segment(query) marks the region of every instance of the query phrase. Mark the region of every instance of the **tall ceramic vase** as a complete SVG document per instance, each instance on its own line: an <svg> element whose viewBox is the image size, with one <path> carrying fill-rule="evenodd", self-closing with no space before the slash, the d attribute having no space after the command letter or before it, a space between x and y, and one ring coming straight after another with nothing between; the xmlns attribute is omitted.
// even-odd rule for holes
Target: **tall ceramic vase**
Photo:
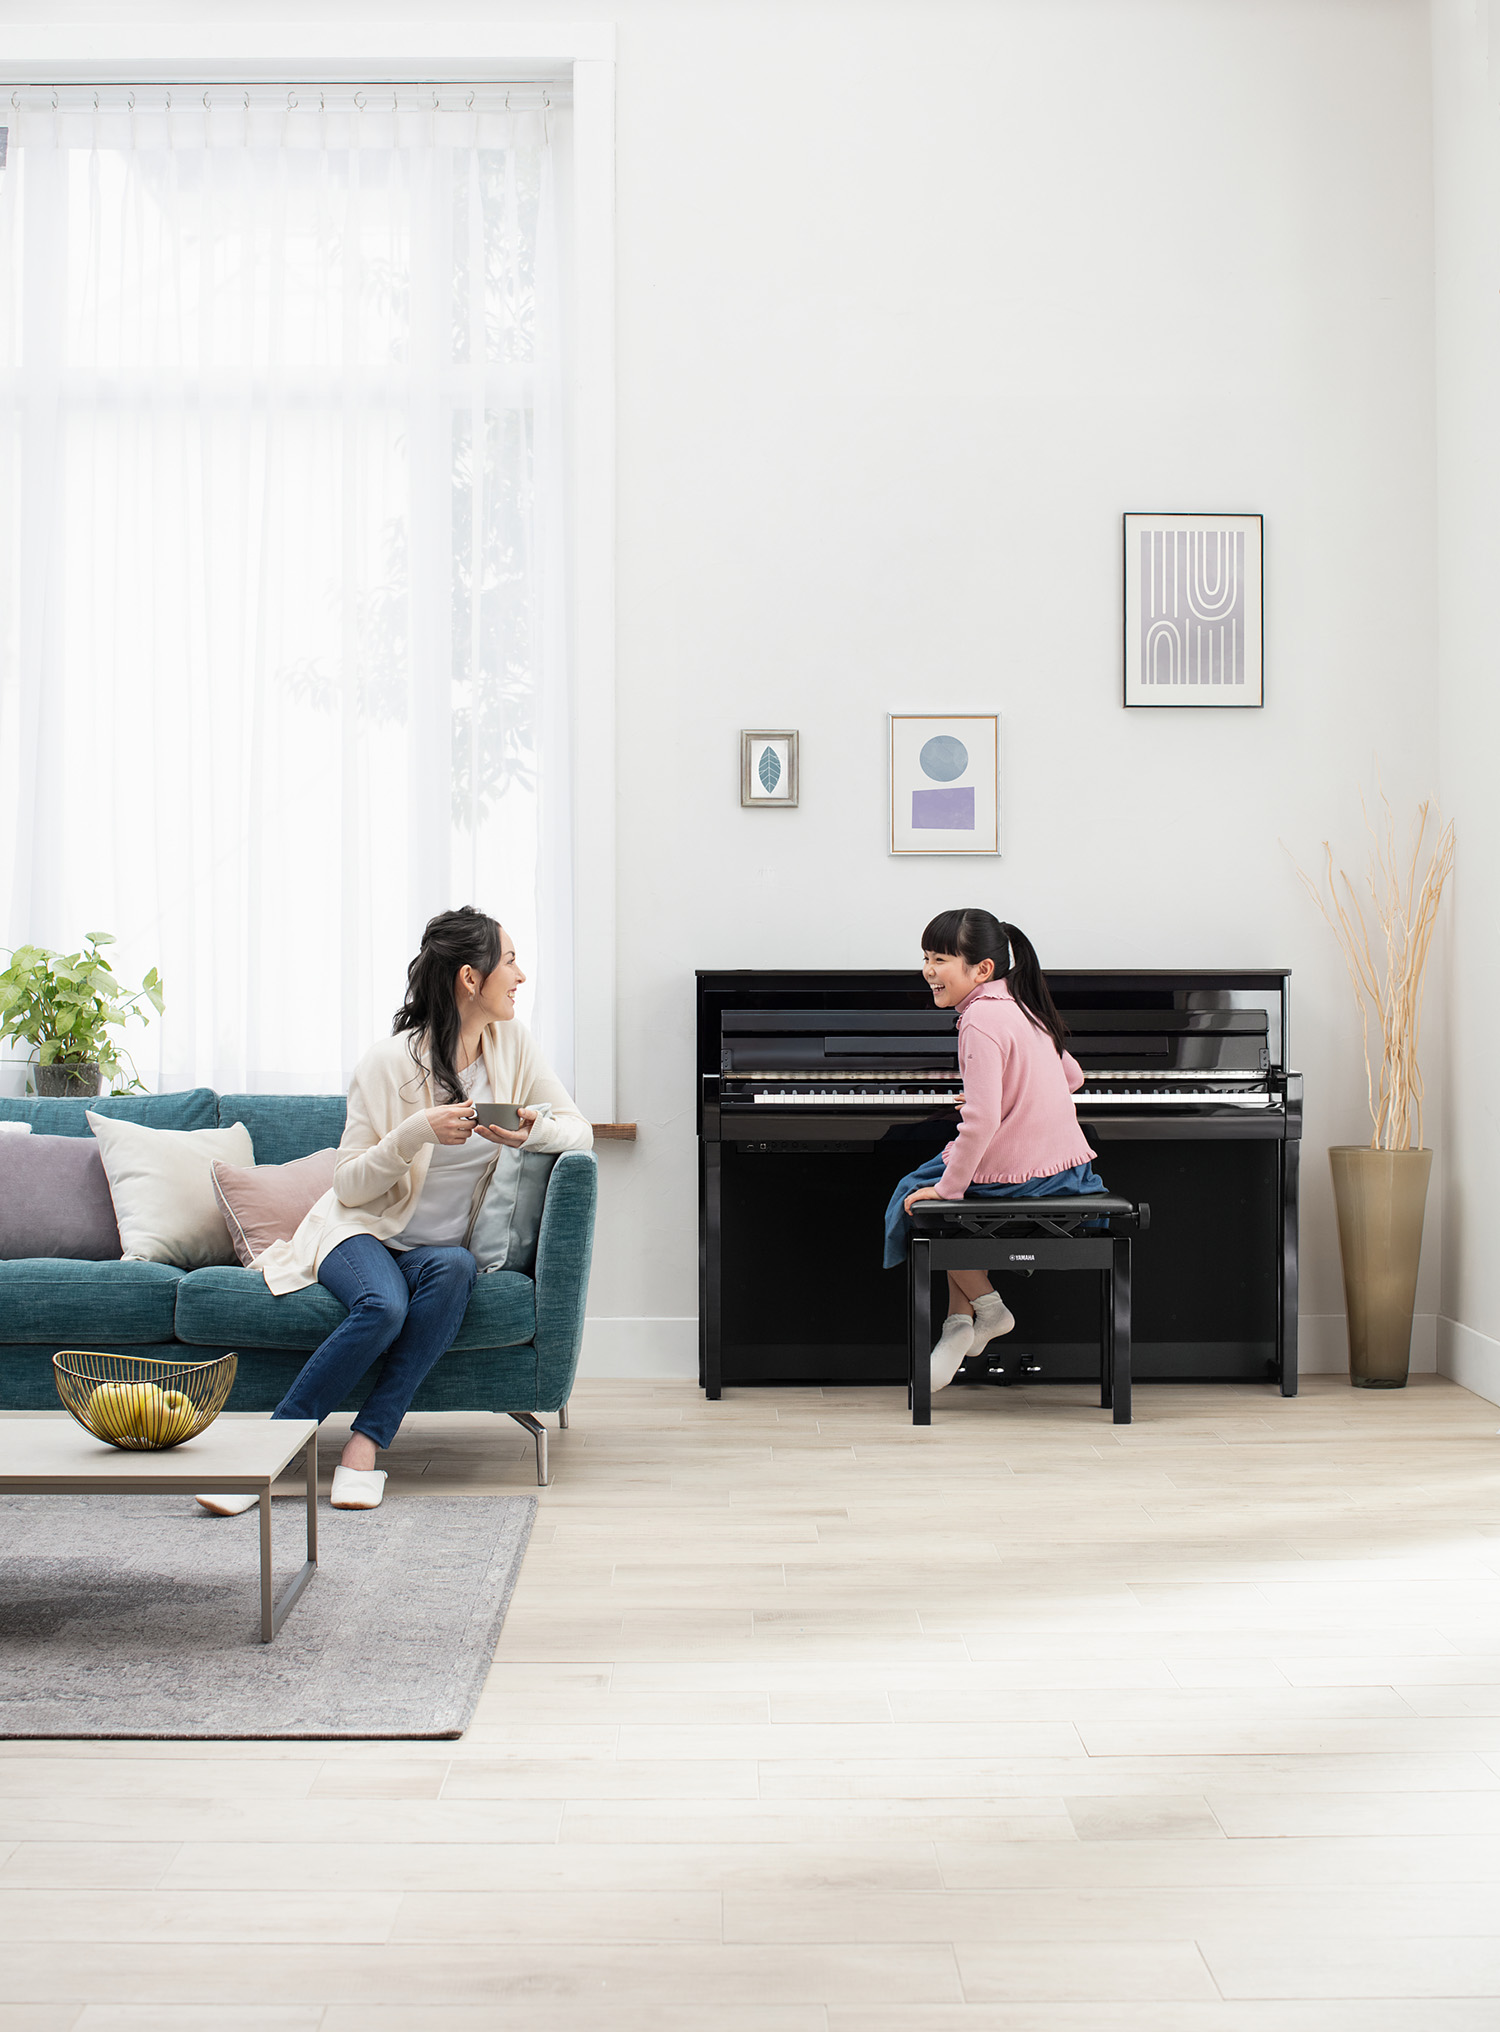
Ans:
<svg viewBox="0 0 1500 2032"><path fill-rule="evenodd" d="M1366 1388L1399 1388L1406 1385L1425 1205L1432 1162L1431 1149L1384 1150L1338 1145L1330 1151L1346 1298L1351 1385Z"/></svg>

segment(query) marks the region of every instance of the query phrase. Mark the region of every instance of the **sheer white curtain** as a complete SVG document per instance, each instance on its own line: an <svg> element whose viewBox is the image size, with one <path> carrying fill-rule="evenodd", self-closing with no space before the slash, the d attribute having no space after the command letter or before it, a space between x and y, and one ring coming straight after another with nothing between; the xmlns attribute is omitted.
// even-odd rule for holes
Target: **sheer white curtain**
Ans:
<svg viewBox="0 0 1500 2032"><path fill-rule="evenodd" d="M115 107L11 112L9 165L0 187L0 943L70 946L94 928L116 932L125 977L161 966L167 1005L135 1054L149 1086L333 1091L373 1037L387 1033L423 923L432 912L469 901L502 918L532 979L527 1017L563 1079L572 1080L572 1013L565 468L556 109L511 110L468 89L426 109L282 92L275 104L216 88Z"/></svg>

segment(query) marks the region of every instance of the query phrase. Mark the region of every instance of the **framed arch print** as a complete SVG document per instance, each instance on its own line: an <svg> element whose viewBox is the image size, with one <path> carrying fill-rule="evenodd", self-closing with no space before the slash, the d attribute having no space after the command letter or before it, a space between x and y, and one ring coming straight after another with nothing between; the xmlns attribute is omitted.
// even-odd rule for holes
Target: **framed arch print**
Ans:
<svg viewBox="0 0 1500 2032"><path fill-rule="evenodd" d="M999 715L890 715L890 853L895 854L999 854Z"/></svg>
<svg viewBox="0 0 1500 2032"><path fill-rule="evenodd" d="M1124 702L1125 707L1258 708L1264 703L1263 632L1263 517L1259 514L1126 514L1124 518Z"/></svg>

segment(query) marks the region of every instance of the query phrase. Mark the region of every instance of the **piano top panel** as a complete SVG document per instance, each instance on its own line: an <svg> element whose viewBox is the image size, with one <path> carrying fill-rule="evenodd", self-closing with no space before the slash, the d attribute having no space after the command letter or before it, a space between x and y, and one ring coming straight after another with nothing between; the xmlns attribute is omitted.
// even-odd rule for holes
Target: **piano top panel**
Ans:
<svg viewBox="0 0 1500 2032"><path fill-rule="evenodd" d="M1164 1065L1201 1066L1211 1050L1226 1066L1277 1071L1288 1066L1290 971L1285 969L1125 970L1048 968L1048 984L1074 1036L1072 1047L1087 1071ZM792 1047L797 1034L848 1038L885 1029L898 1032L952 1033L952 1013L935 1009L920 970L697 970L699 1074L720 1074L726 1039L779 1033Z"/></svg>

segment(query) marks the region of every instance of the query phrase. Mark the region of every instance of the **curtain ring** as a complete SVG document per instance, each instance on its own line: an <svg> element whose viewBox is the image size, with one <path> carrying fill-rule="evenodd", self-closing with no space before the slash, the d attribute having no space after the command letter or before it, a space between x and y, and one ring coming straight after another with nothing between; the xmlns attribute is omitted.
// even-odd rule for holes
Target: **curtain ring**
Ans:
<svg viewBox="0 0 1500 2032"><path fill-rule="evenodd" d="M432 109L435 113L440 110L439 99L435 90L432 95Z"/></svg>
<svg viewBox="0 0 1500 2032"><path fill-rule="evenodd" d="M247 88L244 94L244 109L247 115L250 110L250 95Z"/></svg>
<svg viewBox="0 0 1500 2032"><path fill-rule="evenodd" d="M365 110L365 100L357 90L353 95L353 99L357 109L362 112Z"/></svg>
<svg viewBox="0 0 1500 2032"><path fill-rule="evenodd" d="M165 109L169 114L171 110L171 97L169 89L165 95Z"/></svg>
<svg viewBox="0 0 1500 2032"><path fill-rule="evenodd" d="M135 96L133 90L128 93L127 103L129 111L133 113L135 106Z"/></svg>
<svg viewBox="0 0 1500 2032"><path fill-rule="evenodd" d="M326 113L326 101L325 94L320 91L319 104L320 115Z"/></svg>
<svg viewBox="0 0 1500 2032"><path fill-rule="evenodd" d="M295 93L289 90L287 96L287 109L289 112L296 110L298 102Z"/></svg>
<svg viewBox="0 0 1500 2032"><path fill-rule="evenodd" d="M93 104L95 115L99 110L99 95L97 89L93 96Z"/></svg>
<svg viewBox="0 0 1500 2032"><path fill-rule="evenodd" d="M206 111L211 112L211 105L209 93L206 89L203 94L203 104Z"/></svg>
<svg viewBox="0 0 1500 2032"><path fill-rule="evenodd" d="M475 102L475 95L472 91L467 95L466 104L466 108L472 110Z"/></svg>
<svg viewBox="0 0 1500 2032"><path fill-rule="evenodd" d="M399 112L397 93L395 89L393 89L392 99L393 103L393 115Z"/></svg>
<svg viewBox="0 0 1500 2032"><path fill-rule="evenodd" d="M59 100L57 88L54 87L52 93L52 109L55 113L58 109Z"/></svg>

